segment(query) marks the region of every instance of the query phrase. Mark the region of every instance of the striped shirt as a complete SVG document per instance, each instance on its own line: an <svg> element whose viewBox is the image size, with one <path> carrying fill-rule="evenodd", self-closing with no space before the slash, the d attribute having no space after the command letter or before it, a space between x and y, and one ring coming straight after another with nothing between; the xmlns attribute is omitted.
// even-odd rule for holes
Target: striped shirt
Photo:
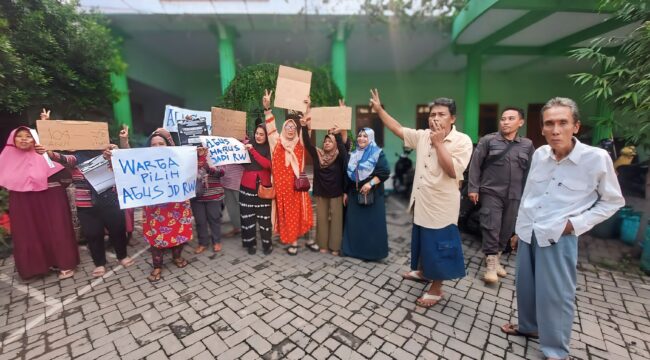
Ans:
<svg viewBox="0 0 650 360"><path fill-rule="evenodd" d="M78 159L73 155L66 155L53 151L51 159L70 169L72 174L72 182L75 187L75 191L74 195L76 207L83 207L87 208L93 206L92 201L92 196L89 184L80 170L76 167L78 164ZM114 188L107 191L115 191Z"/></svg>
<svg viewBox="0 0 650 360"><path fill-rule="evenodd" d="M224 170L224 175L221 179L221 183L225 189L234 190L240 191L239 190L244 169L242 165L238 164L230 164L218 167Z"/></svg>

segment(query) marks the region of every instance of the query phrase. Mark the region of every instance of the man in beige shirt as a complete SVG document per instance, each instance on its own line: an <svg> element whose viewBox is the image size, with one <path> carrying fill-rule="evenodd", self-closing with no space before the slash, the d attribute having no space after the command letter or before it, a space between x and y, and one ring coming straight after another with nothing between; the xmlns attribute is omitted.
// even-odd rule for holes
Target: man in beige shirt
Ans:
<svg viewBox="0 0 650 360"><path fill-rule="evenodd" d="M405 279L417 281L431 282L431 288L416 301L419 306L428 307L435 305L442 297L442 281L465 277L465 268L460 235L457 225L460 205L459 181L463 180L463 173L470 160L473 146L470 137L456 130L454 124L456 120L456 105L453 99L439 98L430 103L429 129L419 130L405 128L382 108L377 89L371 91L371 105L386 127L403 140L406 147L415 149L417 154L414 183L408 210L414 212L414 222L412 234L411 270L403 275Z"/></svg>

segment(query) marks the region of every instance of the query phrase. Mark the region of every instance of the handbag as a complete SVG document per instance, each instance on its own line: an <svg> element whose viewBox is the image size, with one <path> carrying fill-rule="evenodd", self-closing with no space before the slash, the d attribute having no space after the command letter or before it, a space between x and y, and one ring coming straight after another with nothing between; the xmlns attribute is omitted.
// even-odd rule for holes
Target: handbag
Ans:
<svg viewBox="0 0 650 360"><path fill-rule="evenodd" d="M276 195L275 190L273 186L267 187L263 186L259 177L258 176L257 181L258 185L257 194L259 198L264 199L274 199Z"/></svg>
<svg viewBox="0 0 650 360"><path fill-rule="evenodd" d="M364 206L369 206L373 204L374 204L374 191L370 190L367 194L363 194L359 192L359 181L358 170L356 170L356 178L357 202L358 204Z"/></svg>
<svg viewBox="0 0 650 360"><path fill-rule="evenodd" d="M310 190L311 186L308 178L305 172L301 171L298 177L294 179L294 189L297 191L302 192L306 192Z"/></svg>
<svg viewBox="0 0 650 360"><path fill-rule="evenodd" d="M359 192L357 194L357 203L360 205L365 206L369 206L374 204L374 193L375 192L371 191L366 194L363 194Z"/></svg>

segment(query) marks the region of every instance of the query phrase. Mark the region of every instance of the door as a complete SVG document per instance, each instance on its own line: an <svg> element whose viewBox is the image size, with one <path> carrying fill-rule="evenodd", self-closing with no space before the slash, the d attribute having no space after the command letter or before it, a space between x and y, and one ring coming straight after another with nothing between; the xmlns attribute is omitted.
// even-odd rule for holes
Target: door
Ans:
<svg viewBox="0 0 650 360"><path fill-rule="evenodd" d="M533 144L536 148L546 144L546 141L542 134L541 119L541 110L545 104L542 103L534 103L528 105L527 112L526 126L527 125L526 137L532 140Z"/></svg>

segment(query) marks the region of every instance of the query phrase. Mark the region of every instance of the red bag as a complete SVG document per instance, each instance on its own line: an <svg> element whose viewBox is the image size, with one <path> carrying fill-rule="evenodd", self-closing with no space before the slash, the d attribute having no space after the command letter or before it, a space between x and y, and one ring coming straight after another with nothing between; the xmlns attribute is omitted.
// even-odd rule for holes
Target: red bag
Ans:
<svg viewBox="0 0 650 360"><path fill-rule="evenodd" d="M304 192L306 192L310 190L311 186L308 178L305 172L301 171L298 177L294 179L294 187L295 191Z"/></svg>

